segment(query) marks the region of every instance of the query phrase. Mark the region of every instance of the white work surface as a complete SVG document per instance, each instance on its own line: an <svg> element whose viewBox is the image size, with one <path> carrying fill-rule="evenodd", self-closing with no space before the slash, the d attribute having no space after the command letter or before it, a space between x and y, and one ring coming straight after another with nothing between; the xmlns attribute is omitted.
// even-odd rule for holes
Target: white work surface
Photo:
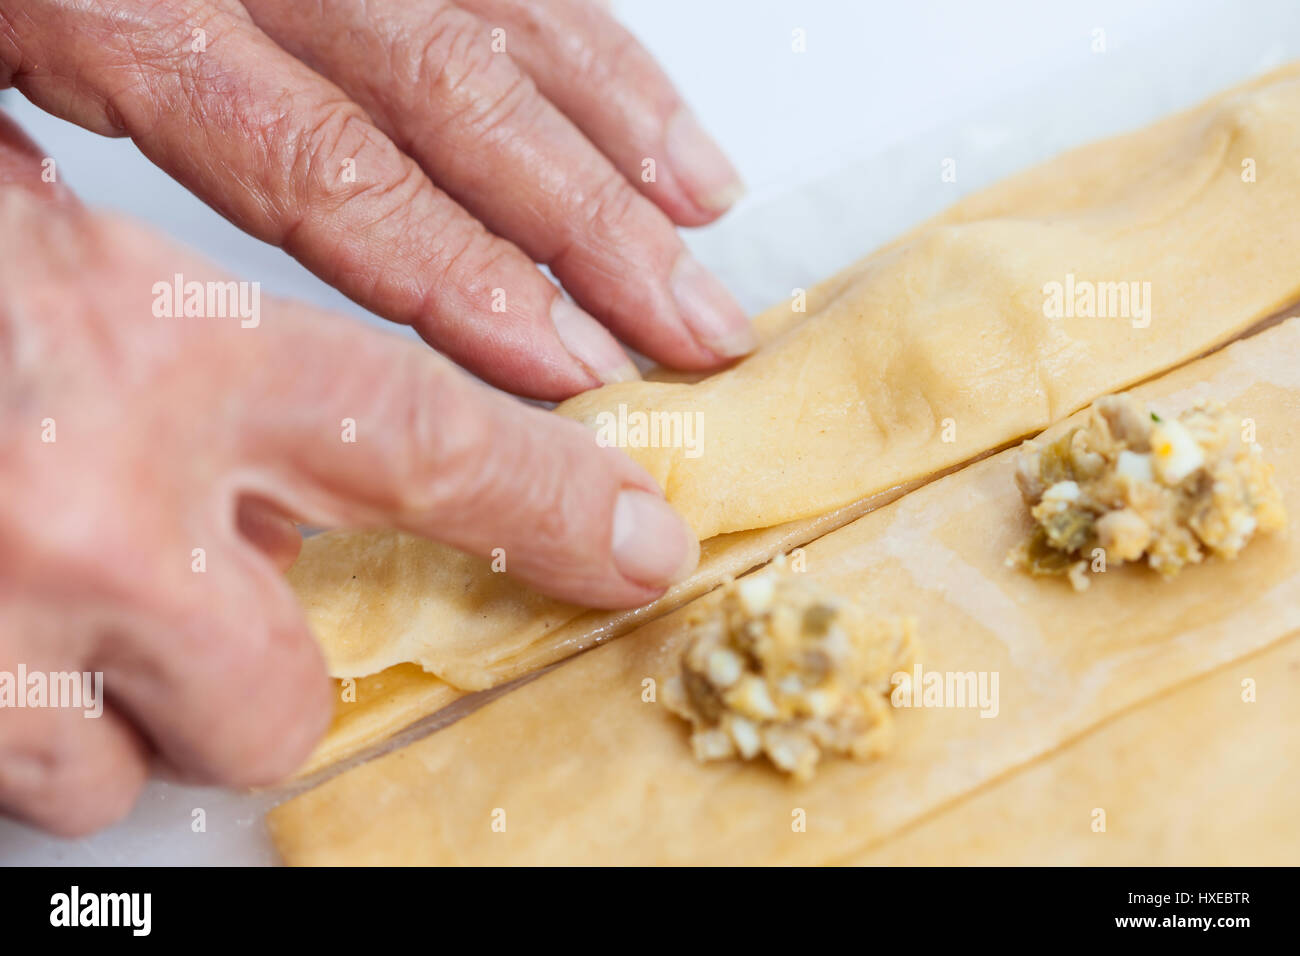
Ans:
<svg viewBox="0 0 1300 956"><path fill-rule="evenodd" d="M627 0L613 4L618 15L651 49L740 168L751 192L720 224L687 235L691 245L753 312L814 282L969 191L1078 143L1137 126L1300 55L1300 13L1295 0L1088 0L1076 3L1012 0ZM134 214L274 293L291 295L378 323L278 251L241 234L140 157L129 142L102 139L42 114L10 91L0 101L59 163L63 177L86 201ZM0 820L0 861L10 864L262 864L274 860L260 820L275 794L246 795L153 782L127 821L92 838L65 842ZM792 52L792 30L806 30L807 51ZM957 182L941 181L941 163L956 160ZM206 832L191 832L195 808L206 813ZM1097 29L1104 30L1105 52L1093 51Z"/></svg>

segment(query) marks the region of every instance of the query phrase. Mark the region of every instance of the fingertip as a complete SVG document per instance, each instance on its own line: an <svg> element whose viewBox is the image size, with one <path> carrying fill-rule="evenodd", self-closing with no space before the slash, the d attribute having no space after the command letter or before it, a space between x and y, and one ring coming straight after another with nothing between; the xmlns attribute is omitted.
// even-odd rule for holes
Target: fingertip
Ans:
<svg viewBox="0 0 1300 956"><path fill-rule="evenodd" d="M748 354L758 347L758 339L746 314L720 281L700 264L688 251L682 250L673 267L669 279L670 289L683 320L698 343L723 362Z"/></svg>
<svg viewBox="0 0 1300 956"><path fill-rule="evenodd" d="M333 718L333 685L326 674L321 656L316 652L309 666L287 669L267 692L276 695L273 702L266 703L265 724L255 736L247 736L232 759L223 762L219 783L238 788L264 787L278 783L289 777L303 765L327 730Z"/></svg>
<svg viewBox="0 0 1300 956"><path fill-rule="evenodd" d="M643 587L666 588L686 578L698 565L700 549L696 536L677 513L662 497L638 488L624 488L617 495L611 525L611 555L616 568L628 580Z"/></svg>
<svg viewBox="0 0 1300 956"><path fill-rule="evenodd" d="M561 295L557 295L551 305L550 316L557 335L568 353L601 384L610 384L640 379L638 370L611 334L599 322Z"/></svg>
<svg viewBox="0 0 1300 956"><path fill-rule="evenodd" d="M78 809L71 813L58 813L58 822L50 829L58 835L68 838L84 837L122 822L131 814L149 778L149 763L142 752L138 757L124 759L116 763L106 774L96 778L87 784L84 792L94 795L92 799L78 803Z"/></svg>
<svg viewBox="0 0 1300 956"><path fill-rule="evenodd" d="M32 742L26 750L8 750L0 761L0 803L13 814L52 834L67 839L87 836L120 822L131 813L148 778L148 747L135 729L113 711L105 710L99 718L75 717L69 719L89 721L74 732L48 725L40 729L43 738Z"/></svg>
<svg viewBox="0 0 1300 956"><path fill-rule="evenodd" d="M688 107L682 105L670 118L664 129L665 147L674 175L681 183L695 205L703 214L716 218L737 202L746 190L738 173L716 142L703 128Z"/></svg>

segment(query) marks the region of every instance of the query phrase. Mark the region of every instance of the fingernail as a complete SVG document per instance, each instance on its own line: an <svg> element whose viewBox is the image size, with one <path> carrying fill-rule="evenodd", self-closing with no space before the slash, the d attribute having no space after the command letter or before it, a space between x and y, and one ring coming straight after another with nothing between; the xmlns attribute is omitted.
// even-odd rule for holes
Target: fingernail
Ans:
<svg viewBox="0 0 1300 956"><path fill-rule="evenodd" d="M649 587L665 587L683 579L695 569L699 559L699 544L694 534L663 498L638 489L624 489L619 494L615 504L612 533L612 554L616 567L628 579Z"/></svg>
<svg viewBox="0 0 1300 956"><path fill-rule="evenodd" d="M726 210L744 194L744 186L737 172L720 148L704 130L687 107L683 106L671 118L665 131L666 145L673 172L680 178L693 199L699 206L712 211Z"/></svg>
<svg viewBox="0 0 1300 956"><path fill-rule="evenodd" d="M553 324L565 349L592 374L605 384L639 379L640 375L635 366L613 338L597 321L561 296L556 296L550 310Z"/></svg>
<svg viewBox="0 0 1300 956"><path fill-rule="evenodd" d="M678 257L670 277L671 290L684 320L698 341L707 348L722 357L732 358L749 353L757 346L757 341L747 316L720 281L694 259L689 253L684 251Z"/></svg>

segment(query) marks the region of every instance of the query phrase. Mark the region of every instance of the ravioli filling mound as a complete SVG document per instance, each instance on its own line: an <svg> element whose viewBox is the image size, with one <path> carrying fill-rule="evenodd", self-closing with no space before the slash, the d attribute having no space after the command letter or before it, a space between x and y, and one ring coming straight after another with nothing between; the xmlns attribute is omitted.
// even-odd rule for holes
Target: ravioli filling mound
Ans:
<svg viewBox="0 0 1300 956"><path fill-rule="evenodd" d="M775 767L802 781L812 776L823 754L841 754L865 760L886 753L892 741L891 680L894 673L912 669L914 656L914 623L910 618L873 618L857 605L820 588L778 559L773 568L724 585L721 603L691 619L691 634L682 652L680 675L665 682L664 699L670 709L691 723L694 755L701 761L766 756Z"/></svg>
<svg viewBox="0 0 1300 956"><path fill-rule="evenodd" d="M1243 422L1218 403L1202 401L1171 420L1163 418L1127 395L1104 397L1095 403L1087 422L1050 443L1026 442L1017 466L1016 481L1035 523L1030 537L1009 554L1008 563L1038 575L1066 575L1076 590L1086 590L1094 561L1105 560L1097 569L1143 560L1167 579L1211 554L1233 559L1256 533L1282 529L1287 517L1270 467L1257 444L1246 442Z"/></svg>

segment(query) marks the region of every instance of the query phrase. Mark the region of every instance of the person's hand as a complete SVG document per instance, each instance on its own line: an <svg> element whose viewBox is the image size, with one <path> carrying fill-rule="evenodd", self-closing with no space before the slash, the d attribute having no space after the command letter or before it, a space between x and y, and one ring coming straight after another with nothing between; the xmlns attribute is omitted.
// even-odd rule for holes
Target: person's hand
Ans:
<svg viewBox="0 0 1300 956"><path fill-rule="evenodd" d="M322 731L332 709L322 660L281 571L301 544L290 517L325 526L394 526L484 554L504 547L510 573L560 597L609 606L645 603L693 565L699 546L644 471L582 426L492 391L421 345L306 307L269 299L231 318L189 317L167 294L178 272L186 283L224 280L211 267L128 222L91 214L60 187L40 182L40 154L0 115L0 674L103 672L107 707L97 720L77 709L0 707L0 808L62 834L82 833L114 821L133 803L152 752L188 779L238 785L265 784L293 770Z"/></svg>
<svg viewBox="0 0 1300 956"><path fill-rule="evenodd" d="M755 342L746 317L724 288L687 253L672 225L708 223L736 197L736 173L696 123L651 57L591 0L324 0L100 0L0 0L0 88L12 84L42 108L102 134L130 136L149 158L246 231L282 247L328 282L381 316L413 326L424 339L487 381L522 395L557 400L599 384L637 374L614 337L667 366L707 370L750 350ZM579 304L573 305L534 266L544 262Z"/></svg>

